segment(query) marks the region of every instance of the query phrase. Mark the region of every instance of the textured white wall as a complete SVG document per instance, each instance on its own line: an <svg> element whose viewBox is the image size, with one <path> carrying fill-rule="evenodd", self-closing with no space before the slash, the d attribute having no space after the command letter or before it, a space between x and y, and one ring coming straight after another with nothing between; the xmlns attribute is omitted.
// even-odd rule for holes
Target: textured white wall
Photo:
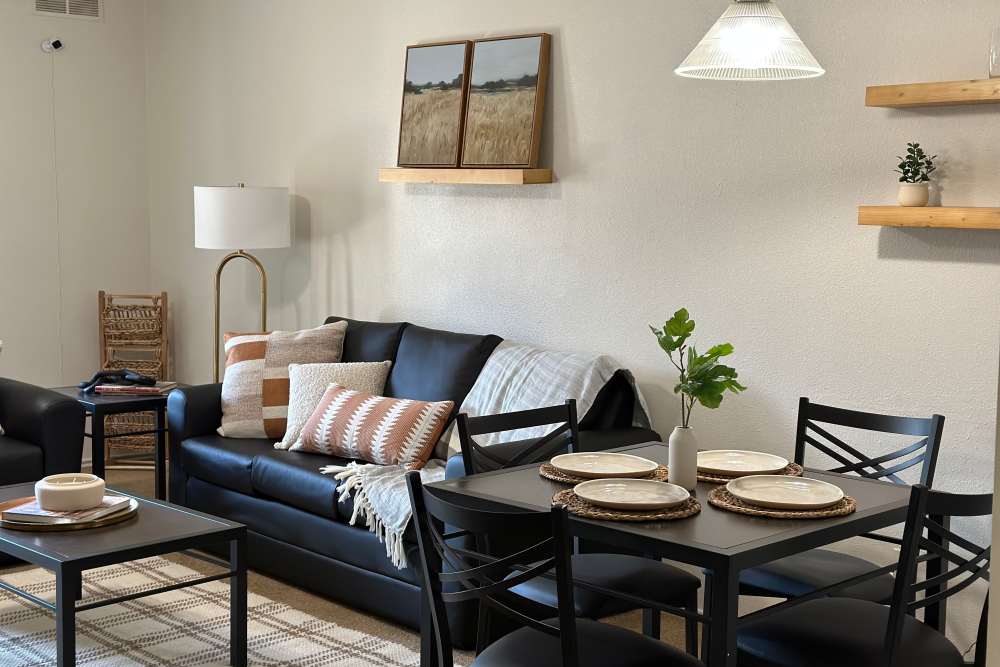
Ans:
<svg viewBox="0 0 1000 667"><path fill-rule="evenodd" d="M35 15L32 0L0 0L0 165L0 339L5 341L0 363L0 375L48 385L71 383L91 374L98 367L97 292L101 289L116 291L147 291L149 276L145 118L144 3L127 0L105 0L106 18L99 22ZM66 49L47 56L38 47L43 39L61 37Z"/></svg>

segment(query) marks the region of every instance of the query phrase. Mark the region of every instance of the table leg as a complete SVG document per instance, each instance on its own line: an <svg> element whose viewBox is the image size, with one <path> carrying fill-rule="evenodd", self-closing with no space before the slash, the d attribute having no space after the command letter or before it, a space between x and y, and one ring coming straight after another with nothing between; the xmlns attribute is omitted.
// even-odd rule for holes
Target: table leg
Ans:
<svg viewBox="0 0 1000 667"><path fill-rule="evenodd" d="M165 407L161 405L156 411L156 435L155 458L155 497L159 500L167 500L166 475L166 420Z"/></svg>
<svg viewBox="0 0 1000 667"><path fill-rule="evenodd" d="M230 663L233 667L247 667L247 587L246 538L245 534L230 542L230 569L236 573L230 579L231 633L230 646L231 650Z"/></svg>
<svg viewBox="0 0 1000 667"><path fill-rule="evenodd" d="M705 661L708 667L737 667L736 629L738 616L739 590L738 572L733 569L729 563L713 569L709 607L710 624L709 629L710 636L708 657Z"/></svg>
<svg viewBox="0 0 1000 667"><path fill-rule="evenodd" d="M56 640L57 662L58 667L75 667L76 638L75 633L76 598L80 589L81 575L79 571L68 568L61 568L57 573L56 613Z"/></svg>
<svg viewBox="0 0 1000 667"><path fill-rule="evenodd" d="M95 411L91 416L91 438L92 460L92 474L102 479L106 478L105 459L105 415L99 411Z"/></svg>

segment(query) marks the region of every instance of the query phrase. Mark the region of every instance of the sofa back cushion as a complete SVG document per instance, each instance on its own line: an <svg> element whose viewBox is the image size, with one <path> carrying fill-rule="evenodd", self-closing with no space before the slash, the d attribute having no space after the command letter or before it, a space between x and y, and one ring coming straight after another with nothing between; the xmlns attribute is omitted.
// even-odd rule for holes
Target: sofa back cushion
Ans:
<svg viewBox="0 0 1000 667"><path fill-rule="evenodd" d="M396 357L403 331L408 326L405 322L386 323L355 320L335 316L331 316L326 319L327 324L343 321L347 323L347 329L344 341L341 362L371 362L394 361Z"/></svg>
<svg viewBox="0 0 1000 667"><path fill-rule="evenodd" d="M316 409L305 425L298 441L291 447L292 451L310 452L351 459L358 459L380 465L403 465L413 469L422 468L430 458L455 406L451 401L431 402L389 398L349 389L333 383L327 390Z"/></svg>
<svg viewBox="0 0 1000 667"><path fill-rule="evenodd" d="M385 388L386 396L425 401L451 401L457 410L474 384L487 360L501 339L494 335L482 335L462 334L410 325L404 329L397 354Z"/></svg>

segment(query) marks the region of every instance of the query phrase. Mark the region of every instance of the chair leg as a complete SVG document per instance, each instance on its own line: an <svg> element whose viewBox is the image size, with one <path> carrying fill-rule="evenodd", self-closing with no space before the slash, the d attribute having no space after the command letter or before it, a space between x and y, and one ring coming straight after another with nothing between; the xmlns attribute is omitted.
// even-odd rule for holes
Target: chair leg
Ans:
<svg viewBox="0 0 1000 667"><path fill-rule="evenodd" d="M698 657L698 631L699 621L688 617L685 621L685 650L694 657ZM695 590L685 606L686 610L694 613L698 613L698 594Z"/></svg>
<svg viewBox="0 0 1000 667"><path fill-rule="evenodd" d="M660 613L658 609L644 608L642 612L643 635L655 639L660 639Z"/></svg>
<svg viewBox="0 0 1000 667"><path fill-rule="evenodd" d="M711 600L712 586L712 574L706 571L703 592L704 604L706 615L713 616L717 610L711 609L709 602ZM702 641L701 654L703 661L707 661L710 652L709 637L710 639L709 625L702 623Z"/></svg>

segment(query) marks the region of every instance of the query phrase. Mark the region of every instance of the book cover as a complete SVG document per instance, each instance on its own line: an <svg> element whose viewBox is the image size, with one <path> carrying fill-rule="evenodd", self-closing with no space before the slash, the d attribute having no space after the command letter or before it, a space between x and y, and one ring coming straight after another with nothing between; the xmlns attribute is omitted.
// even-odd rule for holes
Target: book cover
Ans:
<svg viewBox="0 0 1000 667"><path fill-rule="evenodd" d="M107 385L98 385L95 389L97 393L104 394L139 395L162 395L177 387L177 382L157 382L156 386L140 386L136 385L132 386L111 384Z"/></svg>
<svg viewBox="0 0 1000 667"><path fill-rule="evenodd" d="M91 521L111 515L128 507L130 498L123 496L115 496L105 495L99 507L74 511L52 511L41 509L36 499L7 510L2 513L3 520L27 523L58 523Z"/></svg>

